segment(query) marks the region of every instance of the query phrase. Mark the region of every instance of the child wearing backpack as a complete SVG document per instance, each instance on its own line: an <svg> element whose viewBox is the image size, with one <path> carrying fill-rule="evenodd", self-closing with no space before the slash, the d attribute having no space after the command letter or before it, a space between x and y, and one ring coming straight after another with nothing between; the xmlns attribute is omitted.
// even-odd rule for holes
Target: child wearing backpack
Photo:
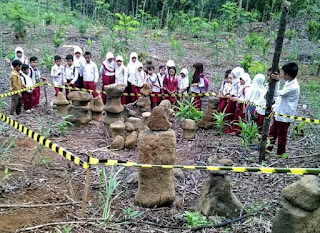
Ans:
<svg viewBox="0 0 320 233"><path fill-rule="evenodd" d="M41 79L44 80L46 79L41 77L39 69L37 67L38 60L37 57L34 56L30 58L30 66L29 75L31 78L34 84L37 84L41 82ZM31 107L33 108L37 107L40 101L40 86L34 88L32 99L33 106Z"/></svg>
<svg viewBox="0 0 320 233"><path fill-rule="evenodd" d="M33 90L32 89L28 89L30 90L27 90L22 93L22 101L24 109L27 112L25 113L30 113L33 105L32 100L32 94ZM34 85L30 76L29 75L29 65L26 64L22 64L22 69L21 78L22 84L26 87L31 87Z"/></svg>
<svg viewBox="0 0 320 233"><path fill-rule="evenodd" d="M178 80L176 76L175 77L176 71L175 67L171 66L173 67L169 67L168 71L168 75L166 75L164 80L163 83L163 88L166 94L170 95L175 94L178 88ZM164 97L172 103L170 104L175 104L176 100L175 96L167 96L169 97Z"/></svg>
<svg viewBox="0 0 320 233"><path fill-rule="evenodd" d="M152 89L152 94L156 96L152 96L151 100L152 106L152 108L156 107L161 101L161 97L158 96L160 93L161 86L159 78L154 72L154 66L150 65L147 68L147 81L151 87Z"/></svg>
<svg viewBox="0 0 320 233"><path fill-rule="evenodd" d="M77 82L79 74L78 75L78 70L73 63L73 56L70 54L69 53L66 57L66 62L68 63L64 66L63 75L64 82L65 82L67 87L70 86L74 88L76 85L75 83ZM67 98L70 91L71 90L66 89L66 96Z"/></svg>
<svg viewBox="0 0 320 233"><path fill-rule="evenodd" d="M10 91L14 92L24 88L26 87L22 84L20 73L22 66L22 62L19 60L14 60L12 63L13 70L12 71L10 77ZM10 115L13 116L14 114L15 111L18 118L21 112L22 102L22 95L23 94L19 93L11 96L11 100Z"/></svg>
<svg viewBox="0 0 320 233"><path fill-rule="evenodd" d="M58 55L57 54L54 58L55 64L52 68L51 70L51 74L53 85L60 86L66 85L65 84L63 77L63 67L61 64L62 60L60 56ZM56 97L59 92L62 92L62 88L59 87L55 87L55 95Z"/></svg>
<svg viewBox="0 0 320 233"><path fill-rule="evenodd" d="M109 85L115 83L115 65L114 56L112 52L108 52L105 59L102 63L102 64L100 68L100 73L102 81L102 91L105 91L104 87L107 85ZM106 102L106 96L103 92L102 94L102 99L105 104Z"/></svg>
<svg viewBox="0 0 320 233"><path fill-rule="evenodd" d="M203 68L203 64L201 63L195 63L193 66L194 70L194 74L192 80L191 88L191 92L194 94L206 93L206 92L208 89L209 83L207 79L205 77L203 73L204 69ZM198 95L194 97L194 101L193 103L194 107L198 110L201 110L202 104L201 99L202 98Z"/></svg>

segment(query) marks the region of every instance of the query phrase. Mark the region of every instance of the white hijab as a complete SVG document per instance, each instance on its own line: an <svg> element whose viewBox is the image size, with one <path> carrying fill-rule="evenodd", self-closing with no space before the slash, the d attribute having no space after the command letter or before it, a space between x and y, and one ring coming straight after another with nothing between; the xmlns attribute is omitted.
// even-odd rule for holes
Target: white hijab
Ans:
<svg viewBox="0 0 320 233"><path fill-rule="evenodd" d="M109 59L113 59L114 57L113 53L112 52L108 52L104 61L103 62L104 67L108 70L107 72L111 74L109 74L110 76L115 74L113 72L115 68L115 63L114 61L110 62L109 63Z"/></svg>
<svg viewBox="0 0 320 233"><path fill-rule="evenodd" d="M244 80L245 84L244 85L240 85L239 92L238 91L238 96L240 100L245 100L245 95L243 95L243 92L245 88L247 91L248 86L249 88L251 84L251 79L249 74L248 73L244 73L241 75L241 79Z"/></svg>
<svg viewBox="0 0 320 233"><path fill-rule="evenodd" d="M74 49L74 56L73 61L74 59L74 65L76 68L80 68L81 64L84 64L85 62L85 60L83 56L83 52L81 48L79 46L75 46ZM80 57L78 58L76 55L76 53L80 53Z"/></svg>
<svg viewBox="0 0 320 233"><path fill-rule="evenodd" d="M145 77L146 77L145 73L143 69L140 71L139 72L139 68L143 68L143 64L140 62L136 62L136 68L135 73L131 74L128 80L130 83L138 87L142 87L145 82Z"/></svg>
<svg viewBox="0 0 320 233"><path fill-rule="evenodd" d="M243 68L239 67L237 67L233 69L231 73L235 76L234 77L232 81L232 88L231 95L236 96L238 96L239 89L239 85L240 77L245 73Z"/></svg>
<svg viewBox="0 0 320 233"><path fill-rule="evenodd" d="M168 60L166 64L166 69L165 74L168 75L169 73L169 72L168 68L171 67L175 67L175 64L173 60Z"/></svg>
<svg viewBox="0 0 320 233"><path fill-rule="evenodd" d="M130 76L136 72L137 67L136 67L138 63L139 62L137 53L133 52L130 55L129 63L128 63L127 67L129 76ZM136 57L136 62L133 62L132 59L134 57Z"/></svg>
<svg viewBox="0 0 320 233"><path fill-rule="evenodd" d="M116 59L116 61L122 61L122 65L120 67L116 62L115 65L115 76L118 77L122 76L123 71L125 68L125 66L123 64L123 57L121 56L117 56Z"/></svg>
<svg viewBox="0 0 320 233"><path fill-rule="evenodd" d="M180 72L180 74L178 78L178 86L179 90L183 90L189 87L189 79L188 70L185 68L183 68ZM182 79L181 73L185 75L184 79L183 77Z"/></svg>
<svg viewBox="0 0 320 233"><path fill-rule="evenodd" d="M264 85L265 77L263 74L257 74L254 79L253 78L252 84L250 88L250 92L249 93L247 97L246 95L246 100L253 103L257 104L258 101L260 97L265 91Z"/></svg>
<svg viewBox="0 0 320 233"><path fill-rule="evenodd" d="M15 56L14 60L18 60L22 62L22 64L28 64L28 62L26 56L25 56L23 48L19 47L18 46L15 50ZM17 56L17 52L21 52L22 53L21 57L19 57Z"/></svg>

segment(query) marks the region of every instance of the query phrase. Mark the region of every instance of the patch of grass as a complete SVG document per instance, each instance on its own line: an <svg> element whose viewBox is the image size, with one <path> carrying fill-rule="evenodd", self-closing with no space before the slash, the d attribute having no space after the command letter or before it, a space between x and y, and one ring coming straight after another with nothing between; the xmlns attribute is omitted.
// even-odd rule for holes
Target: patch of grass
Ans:
<svg viewBox="0 0 320 233"><path fill-rule="evenodd" d="M187 223L187 226L191 228L194 227L196 227L204 225L212 225L212 223L208 221L207 221L205 216L200 216L200 211L194 212L185 211L184 213L185 219Z"/></svg>
<svg viewBox="0 0 320 233"><path fill-rule="evenodd" d="M53 126L56 127L60 130L61 137L62 135L63 137L68 130L69 130L69 126L73 126L73 124L67 120L68 118L72 116L73 115L68 115L64 117L62 117L62 119L63 121L59 123L57 123Z"/></svg>
<svg viewBox="0 0 320 233"><path fill-rule="evenodd" d="M124 213L125 220L134 220L139 217L143 215L143 213L139 211L133 210L130 208L125 208L127 209L122 209L123 215Z"/></svg>
<svg viewBox="0 0 320 233"><path fill-rule="evenodd" d="M254 142L258 139L259 133L258 127L256 123L250 119L249 118L248 122L243 122L241 118L239 118L239 123L235 123L241 128L241 131L242 145L246 147Z"/></svg>
<svg viewBox="0 0 320 233"><path fill-rule="evenodd" d="M2 163L7 159L8 159L10 149L14 147L15 145L15 143L16 137L10 137L4 140L4 141L0 143L0 162ZM0 135L1 133L6 131L6 124L2 124L1 126L0 124Z"/></svg>
<svg viewBox="0 0 320 233"><path fill-rule="evenodd" d="M319 119L320 119L320 110L319 106L320 100L320 94L319 96L320 90L320 80L312 80L309 82L300 82L301 89L301 93L306 96L307 102L308 107L309 107L314 118Z"/></svg>

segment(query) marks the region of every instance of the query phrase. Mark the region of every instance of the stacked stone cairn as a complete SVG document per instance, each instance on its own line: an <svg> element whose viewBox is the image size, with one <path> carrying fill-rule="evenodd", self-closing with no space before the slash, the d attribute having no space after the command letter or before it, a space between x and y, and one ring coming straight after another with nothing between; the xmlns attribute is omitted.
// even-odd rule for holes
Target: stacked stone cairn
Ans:
<svg viewBox="0 0 320 233"><path fill-rule="evenodd" d="M215 97L210 97L208 100L208 108L204 111L204 115L203 116L200 120L198 124L199 127L205 129L209 129L213 127L214 118L213 114L218 112L219 98Z"/></svg>
<svg viewBox="0 0 320 233"><path fill-rule="evenodd" d="M171 124L168 119L166 110L162 106L158 106L153 109L147 124L150 128L139 133L138 140L139 163L150 164L156 164L171 165L175 163L176 155L176 139L175 132L170 128ZM138 189L135 196L135 204L147 207L156 207L170 205L175 199L175 183L173 169L153 168L139 168Z"/></svg>
<svg viewBox="0 0 320 233"><path fill-rule="evenodd" d="M60 116L67 116L68 112L68 107L69 103L65 96L62 92L59 92L54 102L54 106L55 104L57 108L57 110Z"/></svg>
<svg viewBox="0 0 320 233"><path fill-rule="evenodd" d="M94 120L100 122L103 120L103 117L102 113L104 108L104 105L101 97L100 96L92 99L91 98L90 105L91 116L92 120Z"/></svg>
<svg viewBox="0 0 320 233"><path fill-rule="evenodd" d="M146 112L150 112L151 108L151 103L150 96L152 93L152 89L149 84L144 84L140 92L141 95L137 101L137 105L141 113Z"/></svg>
<svg viewBox="0 0 320 233"><path fill-rule="evenodd" d="M67 119L76 126L87 126L90 120L90 116L89 112L90 110L89 103L92 98L92 97L89 93L80 91L75 91L68 94L68 97L71 101L71 105L69 105L67 109L68 111L68 115L72 115Z"/></svg>
<svg viewBox="0 0 320 233"><path fill-rule="evenodd" d="M304 176L298 181L284 188L282 192L282 200L280 204L280 208L277 210L275 218L273 222L272 233L320 233L320 177L309 175Z"/></svg>

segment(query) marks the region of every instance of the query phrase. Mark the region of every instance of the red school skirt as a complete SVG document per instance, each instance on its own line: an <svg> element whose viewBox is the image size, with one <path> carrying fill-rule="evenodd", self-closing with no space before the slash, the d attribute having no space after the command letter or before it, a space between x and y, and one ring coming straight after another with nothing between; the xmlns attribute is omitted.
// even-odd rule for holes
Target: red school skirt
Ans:
<svg viewBox="0 0 320 233"><path fill-rule="evenodd" d="M137 95L140 94L141 87L138 87L134 85L131 85L131 93L136 94L133 96L131 96L131 99L132 103L138 100L139 96Z"/></svg>
<svg viewBox="0 0 320 233"><path fill-rule="evenodd" d="M225 109L228 103L228 98L224 98L220 97L219 105L218 106L218 110L219 112L223 112Z"/></svg>
<svg viewBox="0 0 320 233"><path fill-rule="evenodd" d="M37 105L38 107L38 105L40 101L40 93L41 95L40 91L40 87L38 86L37 88L36 86L32 93L32 108L35 108Z"/></svg>
<svg viewBox="0 0 320 233"><path fill-rule="evenodd" d="M104 74L102 76L102 91L101 95L104 105L106 102L106 95L102 92L106 90L105 89L104 87L108 85L116 83L115 82L115 76L108 76Z"/></svg>
<svg viewBox="0 0 320 233"><path fill-rule="evenodd" d="M156 95L151 97L151 102L157 104L157 105L160 104L161 100L161 97L157 95L160 95L162 93L158 92L152 92L153 95Z"/></svg>
<svg viewBox="0 0 320 233"><path fill-rule="evenodd" d="M237 103L236 101L232 101L231 99L228 99L226 108L225 109L225 114L229 114L224 118L224 122L226 122L230 124L231 121L233 121ZM224 133L232 133L233 131L231 126L227 126L224 130Z"/></svg>

